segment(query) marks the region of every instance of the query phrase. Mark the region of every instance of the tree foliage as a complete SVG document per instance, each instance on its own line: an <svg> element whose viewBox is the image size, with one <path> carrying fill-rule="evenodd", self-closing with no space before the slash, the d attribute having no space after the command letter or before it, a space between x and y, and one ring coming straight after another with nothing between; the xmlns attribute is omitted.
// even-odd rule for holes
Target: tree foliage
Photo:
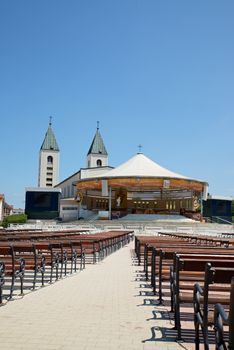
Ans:
<svg viewBox="0 0 234 350"><path fill-rule="evenodd" d="M10 215L4 218L1 224L5 228L9 226L9 224L16 223L23 224L21 223L26 223L27 219L27 215L25 214L13 214L15 215Z"/></svg>

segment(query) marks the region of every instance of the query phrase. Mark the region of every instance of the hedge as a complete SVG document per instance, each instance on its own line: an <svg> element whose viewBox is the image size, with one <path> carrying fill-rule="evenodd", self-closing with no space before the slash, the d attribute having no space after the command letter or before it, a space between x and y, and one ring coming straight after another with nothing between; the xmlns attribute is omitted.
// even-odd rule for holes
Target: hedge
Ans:
<svg viewBox="0 0 234 350"><path fill-rule="evenodd" d="M17 223L21 224L19 223L26 223L27 219L27 215L23 214L16 214L12 215L5 217L1 223L2 226L6 228L10 224Z"/></svg>

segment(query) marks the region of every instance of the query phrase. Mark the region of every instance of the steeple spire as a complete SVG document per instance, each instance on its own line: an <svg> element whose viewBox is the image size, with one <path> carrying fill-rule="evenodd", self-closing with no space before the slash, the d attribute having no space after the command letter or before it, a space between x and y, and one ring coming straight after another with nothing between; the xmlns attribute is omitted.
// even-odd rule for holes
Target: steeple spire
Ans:
<svg viewBox="0 0 234 350"><path fill-rule="evenodd" d="M41 150L50 150L59 151L59 148L53 131L51 125L52 127L52 116L50 116L49 119L50 119L49 124L48 130L47 131L43 142L41 148Z"/></svg>
<svg viewBox="0 0 234 350"><path fill-rule="evenodd" d="M97 127L96 132L88 152L87 155L87 166L88 168L97 167L101 167L108 166L108 154L106 149L101 135L99 130L99 126L100 124L98 120L97 123Z"/></svg>
<svg viewBox="0 0 234 350"><path fill-rule="evenodd" d="M106 149L101 135L99 129L99 120L97 123L97 129L94 138L90 147L87 155L92 154L101 154L106 155L108 154Z"/></svg>

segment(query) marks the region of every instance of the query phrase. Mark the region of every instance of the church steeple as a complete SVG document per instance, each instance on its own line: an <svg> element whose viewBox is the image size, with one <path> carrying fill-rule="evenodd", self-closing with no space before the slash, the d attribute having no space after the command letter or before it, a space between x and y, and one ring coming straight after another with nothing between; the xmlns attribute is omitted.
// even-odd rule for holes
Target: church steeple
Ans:
<svg viewBox="0 0 234 350"><path fill-rule="evenodd" d="M48 128L43 142L40 149L39 164L39 170L38 187L51 187L55 186L58 182L59 168L59 159L60 153L59 149L54 133L52 129L52 117L50 117L49 127Z"/></svg>
<svg viewBox="0 0 234 350"><path fill-rule="evenodd" d="M88 168L92 167L96 167L107 166L108 164L108 154L104 144L104 142L100 133L99 128L99 120L97 123L97 127L96 132L88 152L87 155L87 166Z"/></svg>
<svg viewBox="0 0 234 350"><path fill-rule="evenodd" d="M52 150L59 151L59 148L54 134L52 128L52 117L50 117L50 119L49 126L47 131L43 142L41 148L41 150Z"/></svg>

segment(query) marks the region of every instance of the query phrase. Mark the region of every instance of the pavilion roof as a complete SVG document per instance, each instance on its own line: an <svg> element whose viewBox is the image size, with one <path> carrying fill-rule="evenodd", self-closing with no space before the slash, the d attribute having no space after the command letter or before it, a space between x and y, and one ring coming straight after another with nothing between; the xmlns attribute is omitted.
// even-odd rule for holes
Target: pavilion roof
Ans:
<svg viewBox="0 0 234 350"><path fill-rule="evenodd" d="M158 177L173 178L190 179L187 177L171 171L159 165L141 153L138 153L127 161L114 169L107 172L99 176L104 178L125 177Z"/></svg>

